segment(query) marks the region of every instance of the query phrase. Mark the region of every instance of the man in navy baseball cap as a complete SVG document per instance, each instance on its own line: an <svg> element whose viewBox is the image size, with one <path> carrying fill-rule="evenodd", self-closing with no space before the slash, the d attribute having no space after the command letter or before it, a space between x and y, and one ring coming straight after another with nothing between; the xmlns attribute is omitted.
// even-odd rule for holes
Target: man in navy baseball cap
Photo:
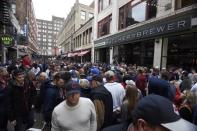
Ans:
<svg viewBox="0 0 197 131"><path fill-rule="evenodd" d="M197 131L197 126L183 119L178 115L175 112L171 101L164 97L157 95L152 95L149 95L141 100L139 102L134 110L132 115L133 121L133 127L128 131L137 131L141 130L148 131L192 131Z"/></svg>
<svg viewBox="0 0 197 131"><path fill-rule="evenodd" d="M131 122L127 122L104 129L103 131L130 131L197 131L197 126L181 118L180 117L180 116L175 113L172 103L170 100L162 96L151 94L141 99L133 111L132 116L132 124Z"/></svg>
<svg viewBox="0 0 197 131"><path fill-rule="evenodd" d="M66 97L67 96L71 95L75 93L80 93L80 87L78 83L76 81L70 80L69 82L65 84Z"/></svg>

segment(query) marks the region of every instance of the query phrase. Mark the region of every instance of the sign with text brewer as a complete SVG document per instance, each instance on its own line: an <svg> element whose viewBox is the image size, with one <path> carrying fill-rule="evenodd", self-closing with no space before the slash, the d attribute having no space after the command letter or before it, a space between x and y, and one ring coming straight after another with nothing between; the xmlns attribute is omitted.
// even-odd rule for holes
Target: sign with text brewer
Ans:
<svg viewBox="0 0 197 131"><path fill-rule="evenodd" d="M162 20L150 23L127 31L112 35L108 37L101 39L98 40L94 42L96 48L97 46L98 48L97 44L100 45L100 43L105 43L106 46L120 44L126 42L130 42L141 39L153 37L160 35L169 34L167 33L172 33L185 30L191 28L191 18L189 15L188 17L184 17L171 19L167 20Z"/></svg>

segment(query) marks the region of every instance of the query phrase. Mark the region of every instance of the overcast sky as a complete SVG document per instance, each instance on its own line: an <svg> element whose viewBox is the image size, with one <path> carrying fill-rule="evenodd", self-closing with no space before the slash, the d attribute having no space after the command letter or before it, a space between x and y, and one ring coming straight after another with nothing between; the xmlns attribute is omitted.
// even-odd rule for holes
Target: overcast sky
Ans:
<svg viewBox="0 0 197 131"><path fill-rule="evenodd" d="M52 15L59 17L63 17L66 18L66 17L70 11L76 0L33 0L33 2L36 18L41 19L47 20L51 20L52 19ZM79 0L80 3L84 4L89 5L91 4L93 0Z"/></svg>

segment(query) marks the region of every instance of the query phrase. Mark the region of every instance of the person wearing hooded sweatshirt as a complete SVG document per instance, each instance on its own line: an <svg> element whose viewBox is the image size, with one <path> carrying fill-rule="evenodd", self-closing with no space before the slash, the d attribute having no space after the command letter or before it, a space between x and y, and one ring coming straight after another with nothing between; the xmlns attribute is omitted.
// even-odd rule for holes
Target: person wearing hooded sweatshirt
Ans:
<svg viewBox="0 0 197 131"><path fill-rule="evenodd" d="M96 109L97 117L97 131L112 124L113 120L113 102L111 93L105 88L103 84L103 80L101 76L96 75L92 77L92 83L91 81L92 87L92 91L90 97L94 104Z"/></svg>

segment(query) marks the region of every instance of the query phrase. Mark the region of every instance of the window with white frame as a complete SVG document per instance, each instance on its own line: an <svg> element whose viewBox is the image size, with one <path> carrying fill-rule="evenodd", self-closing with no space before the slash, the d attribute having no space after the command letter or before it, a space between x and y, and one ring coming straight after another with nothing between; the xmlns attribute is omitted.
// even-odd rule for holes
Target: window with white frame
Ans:
<svg viewBox="0 0 197 131"><path fill-rule="evenodd" d="M93 13L89 13L89 18L92 18L93 17Z"/></svg>
<svg viewBox="0 0 197 131"><path fill-rule="evenodd" d="M48 55L52 55L52 53L50 49L48 52Z"/></svg>
<svg viewBox="0 0 197 131"><path fill-rule="evenodd" d="M98 3L98 12L102 11L103 10L108 7L111 3L111 0L99 0Z"/></svg>
<svg viewBox="0 0 197 131"><path fill-rule="evenodd" d="M86 12L85 11L81 11L81 19L84 20L86 19Z"/></svg>

